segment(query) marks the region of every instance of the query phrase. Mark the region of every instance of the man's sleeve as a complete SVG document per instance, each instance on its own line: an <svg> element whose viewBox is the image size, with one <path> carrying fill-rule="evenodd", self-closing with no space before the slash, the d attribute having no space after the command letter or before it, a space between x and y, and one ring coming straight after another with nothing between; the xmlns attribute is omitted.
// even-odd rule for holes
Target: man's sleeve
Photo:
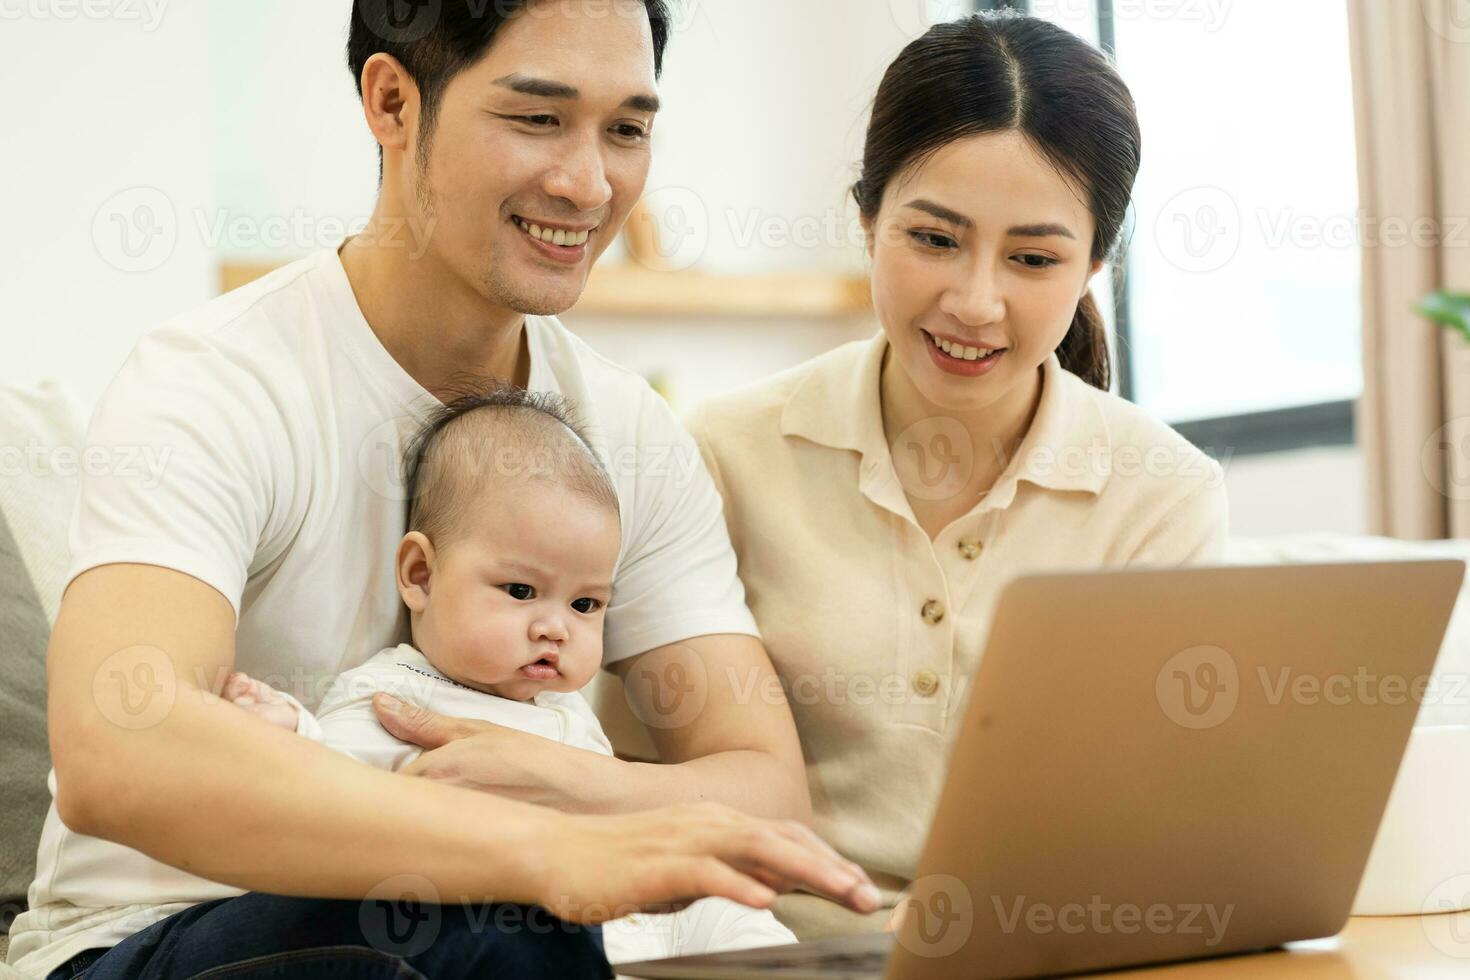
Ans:
<svg viewBox="0 0 1470 980"><path fill-rule="evenodd" d="M272 535L273 508L289 492L278 481L292 478L291 468L276 464L286 441L279 406L248 371L200 338L176 330L143 338L96 405L83 448L79 494L70 529L70 559L65 584L89 568L112 563L136 563L169 567L201 580L227 597L238 616L247 574L264 540Z"/></svg>
<svg viewBox="0 0 1470 980"><path fill-rule="evenodd" d="M606 618L604 665L697 636L726 633L761 635L748 608L723 515L722 502L695 443L663 400L650 391L639 421L637 453L612 460L615 467L634 466L635 498L623 532L627 541Z"/></svg>

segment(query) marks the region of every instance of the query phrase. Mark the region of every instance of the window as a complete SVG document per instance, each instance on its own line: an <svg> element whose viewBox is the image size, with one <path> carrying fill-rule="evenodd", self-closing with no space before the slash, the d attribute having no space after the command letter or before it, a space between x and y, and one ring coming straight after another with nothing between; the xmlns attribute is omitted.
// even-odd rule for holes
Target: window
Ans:
<svg viewBox="0 0 1470 980"><path fill-rule="evenodd" d="M1137 103L1143 135L1143 165L1135 189L1125 286L1114 300L1120 393L1172 424L1203 447L1239 453L1352 441L1352 402L1361 393L1360 247L1374 232L1359 221L1347 13L1340 0L1296 0L1288 4L1218 0L1030 0L1028 10L1112 51Z"/></svg>

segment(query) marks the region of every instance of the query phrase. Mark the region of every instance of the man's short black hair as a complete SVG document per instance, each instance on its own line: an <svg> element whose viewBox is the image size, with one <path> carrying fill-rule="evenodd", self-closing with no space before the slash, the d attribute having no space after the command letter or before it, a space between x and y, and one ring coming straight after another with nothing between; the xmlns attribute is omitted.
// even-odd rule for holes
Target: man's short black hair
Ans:
<svg viewBox="0 0 1470 980"><path fill-rule="evenodd" d="M535 0L353 0L347 51L348 65L361 98L362 74L367 61L376 53L388 53L403 65L419 89L421 99L420 144L432 134L445 89L455 76L477 62L489 49L505 20ZM664 54L670 34L670 0L643 0L653 33L655 78L661 76Z"/></svg>

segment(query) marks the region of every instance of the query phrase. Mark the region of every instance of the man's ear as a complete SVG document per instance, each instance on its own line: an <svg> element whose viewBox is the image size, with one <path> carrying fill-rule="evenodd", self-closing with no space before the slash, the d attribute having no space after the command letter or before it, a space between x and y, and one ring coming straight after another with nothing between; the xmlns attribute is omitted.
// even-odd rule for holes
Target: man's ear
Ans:
<svg viewBox="0 0 1470 980"><path fill-rule="evenodd" d="M371 56L364 66L361 80L364 114L370 130L377 141L385 150L405 151L410 145L410 130L418 123L420 102L418 88L400 61L388 54L380 52Z"/></svg>
<svg viewBox="0 0 1470 980"><path fill-rule="evenodd" d="M436 557L433 545L425 535L416 530L404 535L398 547L395 567L397 588L405 604L411 612L421 613L427 604Z"/></svg>

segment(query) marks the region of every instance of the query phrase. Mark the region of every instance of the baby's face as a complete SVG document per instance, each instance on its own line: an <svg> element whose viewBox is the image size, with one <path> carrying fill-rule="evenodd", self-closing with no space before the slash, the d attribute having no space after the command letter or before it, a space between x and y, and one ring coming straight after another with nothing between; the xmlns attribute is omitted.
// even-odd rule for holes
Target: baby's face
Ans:
<svg viewBox="0 0 1470 980"><path fill-rule="evenodd" d="M464 685L514 700L527 700L544 691L572 692L586 686L601 665L604 616L620 545L620 525L615 510L550 483L490 494L444 547L435 549L433 566L414 628L415 644L438 670Z"/></svg>

